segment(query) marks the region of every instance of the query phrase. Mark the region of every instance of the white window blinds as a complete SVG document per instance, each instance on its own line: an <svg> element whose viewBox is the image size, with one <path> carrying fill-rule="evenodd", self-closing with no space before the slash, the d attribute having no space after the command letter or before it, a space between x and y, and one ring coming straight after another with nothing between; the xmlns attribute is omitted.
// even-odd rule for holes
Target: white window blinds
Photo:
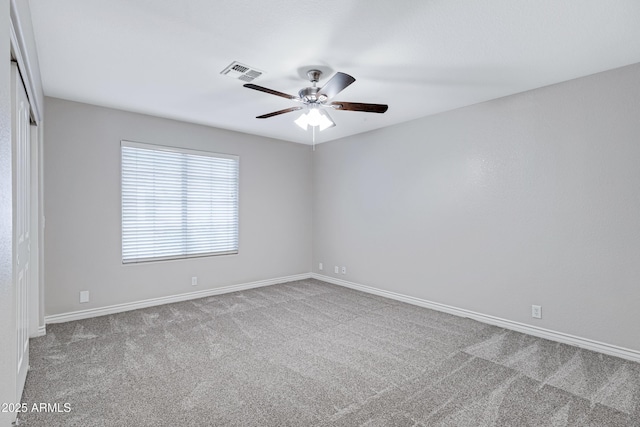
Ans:
<svg viewBox="0 0 640 427"><path fill-rule="evenodd" d="M232 254L238 252L238 214L239 158L235 156L121 141L122 169L122 263L128 263L211 255Z"/></svg>

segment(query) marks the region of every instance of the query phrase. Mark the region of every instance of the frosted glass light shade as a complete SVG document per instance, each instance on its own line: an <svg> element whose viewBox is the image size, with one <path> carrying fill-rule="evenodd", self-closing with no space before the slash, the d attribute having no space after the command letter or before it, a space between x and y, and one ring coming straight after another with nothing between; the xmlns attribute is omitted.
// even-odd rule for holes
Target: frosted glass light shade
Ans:
<svg viewBox="0 0 640 427"><path fill-rule="evenodd" d="M317 108L309 108L308 112L302 114L299 118L295 120L295 123L304 130L308 130L308 126L315 127L319 127L319 130L322 131L330 127L336 126L335 124L326 111L320 109L316 107Z"/></svg>

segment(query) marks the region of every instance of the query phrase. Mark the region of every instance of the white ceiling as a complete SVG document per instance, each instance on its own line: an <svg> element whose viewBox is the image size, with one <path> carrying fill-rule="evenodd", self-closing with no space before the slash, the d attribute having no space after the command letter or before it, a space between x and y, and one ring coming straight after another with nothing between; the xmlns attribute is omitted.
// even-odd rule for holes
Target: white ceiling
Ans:
<svg viewBox="0 0 640 427"><path fill-rule="evenodd" d="M182 0L30 0L30 5L45 95L308 144L312 136L292 123L300 114L296 112L258 121L255 116L297 105L293 101L241 87L244 82L219 74L234 59L267 72L253 83L294 95L309 83L302 78L306 69L316 66L353 75L357 81L337 96L334 100L389 104L389 111L384 114L338 111L329 112L338 126L319 133L316 142L323 142L622 66L640 62L640 0L327 0L315 2L295 0L242 1Z"/></svg>

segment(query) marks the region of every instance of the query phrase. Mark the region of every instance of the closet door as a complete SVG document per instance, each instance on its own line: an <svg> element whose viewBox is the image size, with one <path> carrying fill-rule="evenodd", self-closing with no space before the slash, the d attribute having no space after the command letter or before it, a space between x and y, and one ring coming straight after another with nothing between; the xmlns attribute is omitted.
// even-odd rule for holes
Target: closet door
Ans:
<svg viewBox="0 0 640 427"><path fill-rule="evenodd" d="M16 354L16 402L20 402L29 364L28 292L31 284L30 263L31 253L30 236L31 213L30 198L30 181L31 177L30 168L30 108L28 99L17 66L12 64L12 115L13 177L14 221L13 225L14 235L14 280L15 286L14 299L16 318L16 335L17 339Z"/></svg>

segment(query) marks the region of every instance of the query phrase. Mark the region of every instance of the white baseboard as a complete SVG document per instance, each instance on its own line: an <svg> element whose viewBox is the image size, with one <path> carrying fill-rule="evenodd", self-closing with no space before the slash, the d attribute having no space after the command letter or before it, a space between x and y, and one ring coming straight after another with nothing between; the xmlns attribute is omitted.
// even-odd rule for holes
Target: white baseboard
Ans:
<svg viewBox="0 0 640 427"><path fill-rule="evenodd" d="M261 287L288 282L307 279L311 277L311 273L306 273L295 275L282 277L210 289L151 299L108 306L53 315L45 316L45 324L66 322L111 314L144 308L195 299L216 295Z"/></svg>
<svg viewBox="0 0 640 427"><path fill-rule="evenodd" d="M615 356L636 362L640 362L640 351L625 348L589 339L505 319L451 306L381 289L315 273L302 274L222 287L170 296L151 299L53 315L45 317L45 326L39 326L37 337L46 334L46 324L72 321L165 304L183 301L244 290L311 278L396 300L462 317L470 318L482 322L538 337L575 346L609 355Z"/></svg>
<svg viewBox="0 0 640 427"><path fill-rule="evenodd" d="M401 294L372 287L351 282L328 276L312 273L311 277L319 280L392 299L462 317L470 318L482 322L538 337L583 348L589 350L633 361L640 362L640 351L633 350L564 333L484 314Z"/></svg>
<svg viewBox="0 0 640 427"><path fill-rule="evenodd" d="M29 338L33 338L40 337L46 335L46 325L40 325L34 333L30 334Z"/></svg>

